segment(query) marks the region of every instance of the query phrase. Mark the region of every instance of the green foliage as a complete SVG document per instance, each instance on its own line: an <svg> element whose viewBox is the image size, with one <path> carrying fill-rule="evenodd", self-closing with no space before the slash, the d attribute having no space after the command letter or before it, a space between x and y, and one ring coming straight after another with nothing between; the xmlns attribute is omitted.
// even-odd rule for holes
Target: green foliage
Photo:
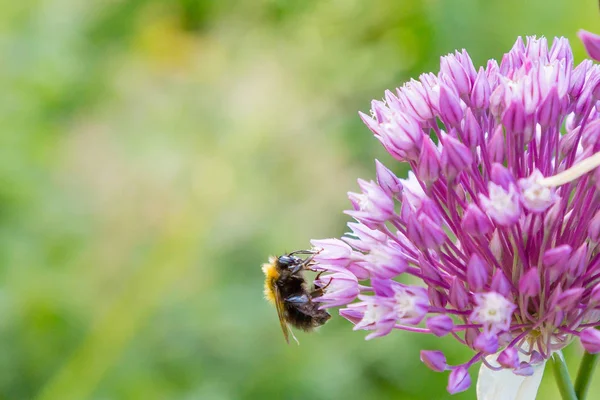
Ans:
<svg viewBox="0 0 600 400"><path fill-rule="evenodd" d="M4 2L0 5L1 53L0 73L2 134L0 138L0 369L0 398L15 399L446 399L446 375L430 372L418 361L419 348L443 348L456 363L469 356L452 341L399 333L370 342L339 317L313 335L298 334L302 346L285 346L274 311L262 298L262 277L259 266L269 255L306 247L310 238L338 236L345 231L346 191L355 190L356 177L373 178L375 157L402 175L407 170L390 159L357 117L357 110L368 110L370 100L422 72L434 70L441 54L465 46L478 64L507 50L518 34L565 35L572 39L579 59L583 50L575 39L576 28L597 26L598 16L592 3L577 8L570 2L525 2L349 0L260 0L249 2L194 0L127 0L101 3L54 0L45 2ZM551 399L556 393L548 373L541 398ZM572 346L566 360L577 360L577 348ZM475 398L472 390L452 399Z"/></svg>

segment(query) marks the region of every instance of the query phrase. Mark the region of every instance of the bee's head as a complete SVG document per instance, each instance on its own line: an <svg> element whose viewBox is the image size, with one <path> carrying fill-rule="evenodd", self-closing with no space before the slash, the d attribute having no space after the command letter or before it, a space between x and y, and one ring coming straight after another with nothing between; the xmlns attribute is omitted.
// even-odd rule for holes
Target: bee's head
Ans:
<svg viewBox="0 0 600 400"><path fill-rule="evenodd" d="M313 263L313 259L314 255L318 253L318 251L310 250L300 250L284 255L277 257L277 264L279 268L284 270L287 269L291 271L293 275L294 274L301 270L306 268ZM303 258L298 256L295 254L306 255L309 257Z"/></svg>
<svg viewBox="0 0 600 400"><path fill-rule="evenodd" d="M287 268L303 263L303 261L301 258L291 255L283 255L278 257L278 261L279 265L283 268Z"/></svg>

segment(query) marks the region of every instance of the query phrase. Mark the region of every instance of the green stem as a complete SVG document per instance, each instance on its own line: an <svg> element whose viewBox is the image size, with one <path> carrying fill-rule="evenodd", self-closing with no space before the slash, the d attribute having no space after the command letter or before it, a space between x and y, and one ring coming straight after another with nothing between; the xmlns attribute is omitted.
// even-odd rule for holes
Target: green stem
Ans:
<svg viewBox="0 0 600 400"><path fill-rule="evenodd" d="M556 381L563 400L578 400L570 378L568 372L562 353L559 351L552 355L551 360L553 367L555 378Z"/></svg>
<svg viewBox="0 0 600 400"><path fill-rule="evenodd" d="M585 400L591 381L591 377L596 366L599 354L592 354L585 352L580 365L575 383L575 390L578 400Z"/></svg>

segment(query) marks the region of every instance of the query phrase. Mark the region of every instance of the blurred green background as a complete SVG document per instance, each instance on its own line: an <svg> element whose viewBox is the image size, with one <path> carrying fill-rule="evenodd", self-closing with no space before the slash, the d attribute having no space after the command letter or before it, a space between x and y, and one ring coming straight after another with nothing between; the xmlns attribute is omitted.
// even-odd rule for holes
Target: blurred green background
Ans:
<svg viewBox="0 0 600 400"><path fill-rule="evenodd" d="M595 1L359 0L121 0L103 1L43 0L0 2L0 141L0 399L474 399L474 390L452 397L445 392L447 375L431 372L419 362L419 349L444 349L451 363L463 362L470 355L453 341L400 332L369 342L346 321L336 317L315 335L297 334L302 346L285 345L273 308L263 300L260 265L270 255L307 247L309 239L338 236L345 232L346 191L356 189L356 177L373 178L375 157L404 177L405 169L390 159L358 118L356 110L368 110L370 100L422 72L438 70L439 55L466 47L477 66L509 49L518 35L564 35L571 39L578 61L584 52L575 35L578 28L600 31L600 16ZM557 399L555 383L547 371L539 399ZM581 350L574 344L566 351L573 373ZM599 375L592 390L600 390Z"/></svg>

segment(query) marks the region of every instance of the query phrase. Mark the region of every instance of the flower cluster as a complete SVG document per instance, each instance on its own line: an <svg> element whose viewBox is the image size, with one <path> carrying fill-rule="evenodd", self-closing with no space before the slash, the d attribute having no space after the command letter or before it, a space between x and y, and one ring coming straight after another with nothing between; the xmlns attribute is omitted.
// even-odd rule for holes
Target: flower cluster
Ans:
<svg viewBox="0 0 600 400"><path fill-rule="evenodd" d="M346 306L339 313L355 324L354 329L368 331L367 340L388 334L394 329L433 334L437 336L451 335L474 351L473 357L460 365L449 366L440 351L421 351L421 360L434 371L450 370L448 392L457 393L470 387L469 368L480 360L490 370L508 369L521 376L532 375L535 368L577 336L588 351L600 352L600 331L593 329L600 324L600 176L596 169L600 161L600 67L587 59L575 67L571 49L566 38L556 38L549 48L545 38L528 37L525 42L520 37L499 64L493 59L477 70L465 50L442 57L439 74L424 74L392 92L387 90L383 101L372 101L371 115L360 114L362 120L396 160L410 164L408 179L400 179L382 164L376 162L376 181L359 180L360 193L349 193L352 209L345 212L357 222L348 223L351 233L341 239L313 240L312 245L320 251L314 259L322 271L316 284L328 287L320 300L324 307ZM581 35L591 55L598 39L585 32Z"/></svg>

